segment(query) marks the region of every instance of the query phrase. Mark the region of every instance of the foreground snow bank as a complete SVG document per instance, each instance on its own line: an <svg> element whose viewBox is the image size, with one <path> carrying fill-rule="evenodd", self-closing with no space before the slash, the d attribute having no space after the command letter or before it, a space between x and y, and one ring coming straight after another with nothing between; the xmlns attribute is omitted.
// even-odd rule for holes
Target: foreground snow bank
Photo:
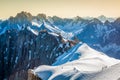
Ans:
<svg viewBox="0 0 120 80"><path fill-rule="evenodd" d="M95 74L91 74L86 76L86 79L85 80L120 80L120 63L112 66L110 68L108 68L102 71ZM92 75L90 76L90 75ZM93 76L91 77L91 76Z"/></svg>
<svg viewBox="0 0 120 80"><path fill-rule="evenodd" d="M100 72L107 68L111 67L111 66L116 64L120 62L119 60L109 57L103 53L101 52L99 52L89 47L87 44L83 43L80 43L78 44L72 48L67 52L62 55L63 56L58 57L56 62L51 66L45 66L47 65L40 66L37 68L33 70L34 74L38 76L44 80L70 80L83 79L86 73L87 74L91 74Z"/></svg>

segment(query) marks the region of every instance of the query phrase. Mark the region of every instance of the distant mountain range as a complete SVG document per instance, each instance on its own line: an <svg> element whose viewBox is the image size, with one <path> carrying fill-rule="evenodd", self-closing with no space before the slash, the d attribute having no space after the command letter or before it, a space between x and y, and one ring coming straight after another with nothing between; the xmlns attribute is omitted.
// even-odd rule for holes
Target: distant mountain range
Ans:
<svg viewBox="0 0 120 80"><path fill-rule="evenodd" d="M103 15L100 16L99 16L96 18L100 20L100 21L104 23L105 22L108 20L110 22L114 22L116 19L117 18L107 17ZM90 20L94 18L95 17L82 17L85 19Z"/></svg>
<svg viewBox="0 0 120 80"><path fill-rule="evenodd" d="M5 33L8 30L16 29L18 31L23 30L26 26L27 28L27 29L37 35L38 34L40 30L48 30L46 31L51 32L62 35L65 38L71 40L75 37L76 37L80 40L84 42L85 42L92 47L109 55L110 56L117 58L120 58L118 53L120 52L120 46L119 48L120 42L120 35L119 37L120 29L120 18L115 19L113 18L108 18L102 15L97 18L93 18L89 20L90 19L85 19L78 16L74 18L61 18L56 16L50 17L48 15L48 17L44 14L38 14L37 16L33 16L29 13L25 12L20 12L22 13L18 13L15 17L11 17L7 20L3 21L0 22L0 33L1 35ZM103 22L104 19L104 24ZM113 51L112 49L113 47ZM117 57L116 55L117 53ZM112 20L114 21L111 21ZM112 38L113 37L115 38Z"/></svg>
<svg viewBox="0 0 120 80"><path fill-rule="evenodd" d="M0 20L0 71L0 80L7 79L12 80L16 80L16 78L23 80L26 80L27 71L28 69L36 67L40 65L51 65L55 62L57 57L61 56L64 53L68 51L72 47L80 42L86 43L89 46L94 49L103 52L107 55L114 58L119 59L120 59L120 18L109 18L102 15L97 18L88 17L84 18L78 16L73 18L62 18L55 16L51 17L44 14L39 14L36 16L34 16L29 13L23 11L23 12L19 13L14 17L11 16L9 19L5 20ZM21 78L22 74L25 74L25 76Z"/></svg>

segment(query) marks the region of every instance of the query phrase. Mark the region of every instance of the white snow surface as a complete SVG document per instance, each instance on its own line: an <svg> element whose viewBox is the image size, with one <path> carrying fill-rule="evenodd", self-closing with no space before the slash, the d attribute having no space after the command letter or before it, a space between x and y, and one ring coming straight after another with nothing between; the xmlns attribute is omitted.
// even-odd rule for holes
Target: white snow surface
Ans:
<svg viewBox="0 0 120 80"><path fill-rule="evenodd" d="M86 79L84 80L120 80L120 63L115 65L114 65L109 68L95 74L91 74L94 76L90 77L91 76L86 77Z"/></svg>
<svg viewBox="0 0 120 80"><path fill-rule="evenodd" d="M59 36L59 33L64 39L71 39L74 35L71 33L70 32L66 32L60 29L56 26L44 21L42 22L35 20L32 21L32 25L36 26L40 28L42 26L43 23L46 29L50 30L48 31L49 32L49 34L55 35L54 36ZM27 27L28 30L31 31L33 34L38 35L40 33L37 30L31 28L31 27ZM50 31L50 32L49 31Z"/></svg>
<svg viewBox="0 0 120 80"><path fill-rule="evenodd" d="M51 32L47 32L50 34L54 36L60 36L58 34Z"/></svg>
<svg viewBox="0 0 120 80"><path fill-rule="evenodd" d="M51 66L44 65L40 66L33 70L34 74L41 78L41 79L46 80L75 80L81 76L83 74L91 74L103 71L106 68L108 68L120 62L120 60L119 60L109 57L103 53L101 52L99 52L89 47L87 44L83 43L80 42L80 43L75 46L72 48L70 50L59 57L58 57L56 62Z"/></svg>
<svg viewBox="0 0 120 80"><path fill-rule="evenodd" d="M42 23L43 22L37 21L35 18L33 21L32 19L32 23L31 21L32 25L39 27L41 27Z"/></svg>
<svg viewBox="0 0 120 80"><path fill-rule="evenodd" d="M59 34L63 36L61 37L64 37L66 39L71 39L73 36L73 34L69 32L66 32L57 27L58 26L52 25L44 21L44 26L52 32L54 33L58 33Z"/></svg>
<svg viewBox="0 0 120 80"><path fill-rule="evenodd" d="M28 26L27 29L33 33L33 34L38 35L39 33L39 32L35 30Z"/></svg>

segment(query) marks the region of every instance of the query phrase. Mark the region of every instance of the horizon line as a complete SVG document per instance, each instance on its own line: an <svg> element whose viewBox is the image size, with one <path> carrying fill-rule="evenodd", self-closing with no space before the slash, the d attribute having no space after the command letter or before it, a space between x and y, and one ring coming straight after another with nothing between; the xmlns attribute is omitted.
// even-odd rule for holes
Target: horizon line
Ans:
<svg viewBox="0 0 120 80"><path fill-rule="evenodd" d="M8 17L4 18L1 18L0 16L0 20L5 20L11 18L9 17L13 17L17 16L17 14L24 12L29 13L33 16L37 16L39 14L45 14L47 18L48 17L52 17L57 16L55 17L64 18L62 19L67 18L69 18L67 19L71 18L69 19L77 17L85 18L89 17L87 18L97 18L101 16L103 16L107 18L119 18L120 16L113 16L115 17L111 16L107 16L103 14L96 16L92 16L88 15L86 16L82 16L78 15L69 17L65 16L67 17L63 16L65 17L61 16L55 15L48 15L45 13L41 13L43 12L39 13L35 14L37 15L33 15L31 12L27 11L22 11L15 13L15 15L12 15Z"/></svg>

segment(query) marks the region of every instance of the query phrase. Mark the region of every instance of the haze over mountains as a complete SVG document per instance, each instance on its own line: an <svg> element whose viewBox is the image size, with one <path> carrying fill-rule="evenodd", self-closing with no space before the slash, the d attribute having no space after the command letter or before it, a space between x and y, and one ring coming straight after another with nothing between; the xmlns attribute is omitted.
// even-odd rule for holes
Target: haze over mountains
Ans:
<svg viewBox="0 0 120 80"><path fill-rule="evenodd" d="M102 15L97 18L90 18L92 17L86 18L82 18L78 16L74 18L62 18L55 16L51 17L44 14L38 14L37 16L33 16L29 13L25 12L20 12L22 13L19 13L14 17L11 16L9 19L0 21L0 73L0 80L6 79L13 80L26 80L27 78L27 73L28 69L34 69L32 68L37 67L40 65L52 65L56 64L57 60L62 59L64 58L66 53L70 57L65 59L70 59L66 62L64 62L65 60L59 62L63 62L58 65L57 65L60 69L63 65L67 66L69 65L76 64L77 60L79 62L78 63L82 64L81 61L82 52L87 51L88 51L87 54L92 53L91 50L92 48L92 51L96 51L91 55L96 56L86 60L90 61L93 60L93 63L97 59L99 63L95 62L94 64L90 65L91 69L95 67L96 66L99 66L101 69L106 66L112 66L118 63L119 63L120 55L120 18L108 18ZM75 45L79 45L76 49L80 47L80 42L84 42L81 44L85 47L79 50L85 50L83 51L77 52L77 55L74 49ZM104 63L103 59L104 56L108 58ZM96 54L97 51L104 52L101 54ZM73 73L76 75L74 71L70 73L70 77ZM114 64L109 65L109 64L112 60ZM98 68L96 67L96 72L99 72ZM68 80L69 76L65 79ZM83 65L79 65L79 67L81 66L85 66ZM50 68L50 71L52 67L47 69L49 70ZM56 68L55 68L51 70L56 70ZM80 76L78 74L78 80ZM48 74L44 73L46 74L44 75L50 75ZM51 78L50 79L50 80L54 78L55 77ZM71 70L71 66L70 65L70 70ZM72 67L73 70L75 68L73 67ZM70 53L72 53L71 57ZM70 60L70 63L66 63L69 62ZM70 78L73 79L75 78Z"/></svg>

